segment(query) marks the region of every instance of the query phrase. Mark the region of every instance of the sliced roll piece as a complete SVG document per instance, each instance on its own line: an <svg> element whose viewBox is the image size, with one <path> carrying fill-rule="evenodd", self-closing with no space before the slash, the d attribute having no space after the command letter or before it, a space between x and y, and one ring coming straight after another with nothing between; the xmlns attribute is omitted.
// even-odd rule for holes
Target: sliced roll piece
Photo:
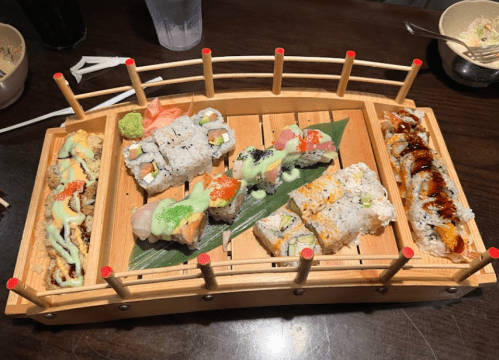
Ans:
<svg viewBox="0 0 499 360"><path fill-rule="evenodd" d="M234 178L247 181L248 186L252 186L256 185L259 189L265 190L266 194L273 194L282 182L280 178L282 171L282 163L287 153L272 148L264 150L260 150L250 146L243 150L234 161L232 174Z"/></svg>
<svg viewBox="0 0 499 360"><path fill-rule="evenodd" d="M443 174L447 174L447 167L444 159L433 150L430 149L426 150L417 150L409 153L400 159L400 182L399 191L402 198L406 197L407 189L410 189L412 180L415 175L420 172L429 170L439 172Z"/></svg>
<svg viewBox="0 0 499 360"><path fill-rule="evenodd" d="M143 188L150 194L160 193L171 186L173 179L171 167L165 161L158 148L151 137L138 143L134 143L123 150L123 154L125 159L125 164L132 173L139 185Z"/></svg>
<svg viewBox="0 0 499 360"><path fill-rule="evenodd" d="M200 110L197 114L192 116L191 119L196 125L199 125L204 127L209 124L212 123L216 123L220 124L224 123L224 119L221 113L217 110L213 108L205 108L207 109Z"/></svg>
<svg viewBox="0 0 499 360"><path fill-rule="evenodd" d="M172 186L177 186L182 184L187 181L191 181L195 176L211 172L212 168L212 160L210 147L206 140L206 134L205 130L193 124L189 117L185 116L177 119L172 123L159 129L154 132L154 138L158 146L161 153L171 168L173 177Z"/></svg>
<svg viewBox="0 0 499 360"><path fill-rule="evenodd" d="M327 163L337 158L336 148L330 136L319 130L313 129L303 129L303 139L299 146L302 153L301 157L296 160L296 166L301 167L308 167L320 162Z"/></svg>
<svg viewBox="0 0 499 360"><path fill-rule="evenodd" d="M209 192L210 201L208 211L210 216L217 221L223 221L231 224L234 220L239 212L241 207L244 202L246 193L246 182L229 177L224 174L219 174L214 177L208 174L205 174L202 181L204 186Z"/></svg>
<svg viewBox="0 0 499 360"><path fill-rule="evenodd" d="M470 247L473 241L472 237L465 232L463 225L468 221L475 217L470 208L465 208L458 200L458 191L455 185L446 174L436 171L423 171L414 175L411 182L411 187L408 191L407 206L407 215L413 231L415 240L421 250L434 256L447 257L456 262L465 261L463 255L473 252Z"/></svg>
<svg viewBox="0 0 499 360"><path fill-rule="evenodd" d="M385 141L389 156L390 156L390 162L397 182L401 182L400 171L401 171L400 167L401 159L411 152L418 150L429 150L428 141L428 137L423 133L412 134L404 133L398 133L393 135Z"/></svg>
<svg viewBox="0 0 499 360"><path fill-rule="evenodd" d="M135 211L132 217L132 229L134 234L142 240L148 240L151 242L155 242L159 240L171 241L175 241L188 246L190 250L196 250L199 246L199 241L204 231L207 221L207 212L209 201L208 193L200 182L194 186L193 192L186 198L177 202L172 199L165 199L160 201L145 205Z"/></svg>
<svg viewBox="0 0 499 360"><path fill-rule="evenodd" d="M344 190L340 181L336 179L334 173L326 171L323 175L310 183L304 185L290 193L290 200L287 206L303 218L307 218L311 216L327 206L335 202L344 195Z"/></svg>
<svg viewBox="0 0 499 360"><path fill-rule="evenodd" d="M211 150L211 155L213 159L218 159L231 151L235 149L236 144L236 140L234 132L228 125L223 123L217 122L211 122L204 125L207 132L207 140Z"/></svg>
<svg viewBox="0 0 499 360"><path fill-rule="evenodd" d="M305 227L299 216L295 213L284 208L281 208L267 217L256 222L253 228L255 234L262 242L267 249L276 257L293 256L299 256L304 248L311 248L317 256L322 253L321 249L314 234ZM280 264L283 266L297 266L299 262L288 262Z"/></svg>

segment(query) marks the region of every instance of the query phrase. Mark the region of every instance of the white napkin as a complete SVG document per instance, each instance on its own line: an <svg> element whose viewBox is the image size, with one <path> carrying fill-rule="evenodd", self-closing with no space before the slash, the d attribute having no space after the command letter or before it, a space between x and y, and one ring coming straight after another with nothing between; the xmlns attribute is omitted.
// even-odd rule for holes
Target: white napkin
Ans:
<svg viewBox="0 0 499 360"><path fill-rule="evenodd" d="M56 116L63 115L69 115L74 114L74 110L70 107L64 109L56 111L21 123L16 124L6 128L0 129L0 134L22 127ZM128 97L134 94L136 90L128 90L94 107L88 111L94 110L115 104ZM146 82L146 83L150 83L159 81L163 80L161 76L153 79ZM63 127L64 123L60 125Z"/></svg>
<svg viewBox="0 0 499 360"><path fill-rule="evenodd" d="M70 68L70 70L78 84L81 80L83 74L85 74L96 71L106 68L113 67L124 64L128 57L109 57L87 56L83 56L81 60L77 64ZM82 69L83 66L88 63L89 64L97 64Z"/></svg>

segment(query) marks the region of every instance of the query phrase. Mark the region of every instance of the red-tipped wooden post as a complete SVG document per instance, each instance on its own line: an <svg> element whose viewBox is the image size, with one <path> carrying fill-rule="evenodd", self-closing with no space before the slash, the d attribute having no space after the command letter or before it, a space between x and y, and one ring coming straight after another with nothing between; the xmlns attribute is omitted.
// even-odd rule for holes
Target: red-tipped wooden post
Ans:
<svg viewBox="0 0 499 360"><path fill-rule="evenodd" d="M207 48L203 48L202 51L203 68L203 72L205 83L205 92L207 97L210 98L214 97L214 88L213 71L212 62L211 49Z"/></svg>
<svg viewBox="0 0 499 360"><path fill-rule="evenodd" d="M314 252L311 248L306 248L302 250L296 276L294 282L301 285L306 283L312 264L314 256Z"/></svg>
<svg viewBox="0 0 499 360"><path fill-rule="evenodd" d="M134 59L128 58L125 63L129 75L139 103L139 105L144 106L148 105L147 104L147 98L144 91L140 78L137 71L136 70L136 65Z"/></svg>
<svg viewBox="0 0 499 360"><path fill-rule="evenodd" d="M401 87L397 96L395 100L396 103L401 104L405 101L406 97L407 94L411 87L414 80L417 75L422 64L422 61L418 59L414 59L410 70L407 75L403 85Z"/></svg>
<svg viewBox="0 0 499 360"><path fill-rule="evenodd" d="M390 281L396 273L398 273L403 267L414 255L414 251L409 247L404 247L399 253L399 258L392 261L388 269L386 269L380 274L379 279L385 283Z"/></svg>
<svg viewBox="0 0 499 360"><path fill-rule="evenodd" d="M6 286L8 290L12 290L13 291L24 298L32 302L38 306L46 309L51 306L50 302L41 298L37 296L37 291L23 282L17 278L12 278L7 281Z"/></svg>
<svg viewBox="0 0 499 360"><path fill-rule="evenodd" d="M122 283L122 281L114 276L114 272L112 268L108 266L105 266L101 268L101 275L104 279L116 292L119 296L120 298L125 299L130 298L131 294L130 290Z"/></svg>
<svg viewBox="0 0 499 360"><path fill-rule="evenodd" d="M452 278L455 282L459 283L463 281L493 261L499 258L499 250L494 247L487 250L478 257L471 262L469 268L460 270L455 273Z"/></svg>
<svg viewBox="0 0 499 360"><path fill-rule="evenodd" d="M276 48L275 51L274 69L273 78L273 86L272 91L274 95L278 95L281 93L282 81L283 68L284 58L284 49L282 48Z"/></svg>
<svg viewBox="0 0 499 360"><path fill-rule="evenodd" d="M205 253L202 254L201 254L197 257L198 267L199 267L201 271L205 281L206 287L209 290L215 290L218 288L218 284L215 277L213 269L211 266L211 260L209 255Z"/></svg>
<svg viewBox="0 0 499 360"><path fill-rule="evenodd" d="M337 90L337 94L339 97L343 97L345 93L346 89L350 76L354 61L356 55L354 51L350 50L346 52L346 54L344 64L342 70L341 77L338 86Z"/></svg>
<svg viewBox="0 0 499 360"><path fill-rule="evenodd" d="M71 107L72 107L77 117L77 118L81 120L85 118L85 113L83 109L79 103L64 77L62 73L57 73L53 75L53 78L63 94Z"/></svg>

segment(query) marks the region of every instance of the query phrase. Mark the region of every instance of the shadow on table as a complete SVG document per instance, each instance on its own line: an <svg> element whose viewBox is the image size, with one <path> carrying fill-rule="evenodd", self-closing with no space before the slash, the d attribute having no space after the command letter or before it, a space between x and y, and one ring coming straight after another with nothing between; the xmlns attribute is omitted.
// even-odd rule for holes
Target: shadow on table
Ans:
<svg viewBox="0 0 499 360"><path fill-rule="evenodd" d="M499 82L493 83L487 87L483 88L477 88L466 86L455 81L450 78L443 69L442 62L438 49L438 40L431 40L427 48L426 56L423 62L423 66L418 73L418 77L423 77L427 74L432 74L437 80L451 91L460 93L472 97L482 99L492 99L499 98ZM404 81L406 74L407 73L395 70L386 70L384 73L384 78L397 81Z"/></svg>
<svg viewBox="0 0 499 360"><path fill-rule="evenodd" d="M469 87L458 83L450 78L445 72L442 65L442 61L438 49L438 40L432 40L427 47L426 58L427 68L422 72L431 72L437 79L439 81L448 88L454 91L465 94L468 96L484 99L495 98L499 98L499 84L496 82L484 88L479 88Z"/></svg>

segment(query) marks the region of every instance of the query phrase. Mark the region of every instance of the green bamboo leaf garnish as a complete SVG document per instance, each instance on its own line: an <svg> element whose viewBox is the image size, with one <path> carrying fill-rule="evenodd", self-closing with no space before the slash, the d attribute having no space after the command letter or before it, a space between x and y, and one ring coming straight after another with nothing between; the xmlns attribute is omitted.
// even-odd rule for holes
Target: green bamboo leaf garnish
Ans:
<svg viewBox="0 0 499 360"><path fill-rule="evenodd" d="M278 188L275 194L267 196L262 200L256 200L248 192L239 214L233 224L229 225L223 222L217 222L210 218L200 241L200 248L195 251L188 250L187 246L181 245L176 242L160 241L153 243L138 240L132 250L129 260L128 270L134 270L178 265L185 262L222 245L222 232L229 229L233 238L250 228L259 220L267 216L285 204L289 199L289 193L303 185L312 181L321 176L329 164L321 164L308 168L300 169L301 177L291 182L283 182ZM329 135L338 149L349 118L340 121L313 125L306 128L320 130ZM230 174L231 170L225 173Z"/></svg>

